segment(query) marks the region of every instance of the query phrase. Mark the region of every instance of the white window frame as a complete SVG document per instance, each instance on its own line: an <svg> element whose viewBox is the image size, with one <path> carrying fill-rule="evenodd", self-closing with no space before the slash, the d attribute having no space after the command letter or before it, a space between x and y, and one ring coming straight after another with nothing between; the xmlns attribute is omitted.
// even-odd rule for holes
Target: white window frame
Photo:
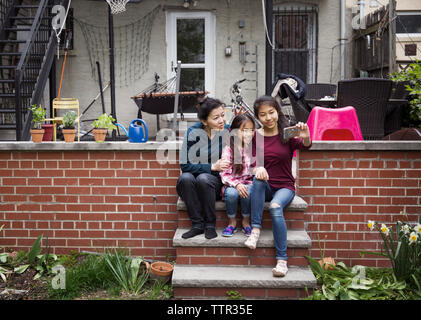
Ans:
<svg viewBox="0 0 421 320"><path fill-rule="evenodd" d="M215 16L211 12L201 11L192 11L186 12L182 11L166 11L166 42L167 48L166 52L167 56L167 80L175 76L175 72L174 68L177 64L177 19L205 19L205 63L186 64L182 63L180 68L193 68L204 67L205 71L205 91L209 91L211 96L215 96L215 70L216 60L215 49L216 45L215 28ZM190 119L198 118L196 113L184 113L185 118ZM168 114L166 119L170 120L173 118L173 114Z"/></svg>
<svg viewBox="0 0 421 320"><path fill-rule="evenodd" d="M397 37L402 38L421 37L421 33L409 33L403 32L405 33L396 33ZM421 20L421 11L412 11L414 12L407 11L403 12L400 11L396 12L397 17L398 16L411 15L419 15Z"/></svg>

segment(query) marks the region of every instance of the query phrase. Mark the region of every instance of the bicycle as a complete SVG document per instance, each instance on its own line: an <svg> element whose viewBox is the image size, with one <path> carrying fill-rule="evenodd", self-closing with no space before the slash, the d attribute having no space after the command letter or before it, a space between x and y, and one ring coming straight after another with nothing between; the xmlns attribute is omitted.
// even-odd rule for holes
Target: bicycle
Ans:
<svg viewBox="0 0 421 320"><path fill-rule="evenodd" d="M233 105L232 106L233 111L235 116L242 113L249 113L255 120L257 124L258 128L259 128L263 127L262 123L255 116L253 111L245 101L241 94L241 90L240 83L241 83L247 80L245 79L244 79L236 81L231 87L230 90L231 101Z"/></svg>

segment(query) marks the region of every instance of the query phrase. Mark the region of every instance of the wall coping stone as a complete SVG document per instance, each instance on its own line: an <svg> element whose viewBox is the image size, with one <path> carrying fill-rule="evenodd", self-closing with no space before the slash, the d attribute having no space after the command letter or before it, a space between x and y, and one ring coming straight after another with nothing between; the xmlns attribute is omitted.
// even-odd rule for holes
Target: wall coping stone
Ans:
<svg viewBox="0 0 421 320"><path fill-rule="evenodd" d="M108 141L103 143L98 143L90 141L68 143L62 142L50 142L34 143L31 141L26 141L0 142L0 151L91 151L143 151L166 150L180 150L183 142L178 140L176 141L169 141L163 142L149 141L145 143L131 143L127 141L119 142ZM312 148L308 151L318 151L322 150L343 151L361 150L372 151L421 151L421 141L313 141Z"/></svg>
<svg viewBox="0 0 421 320"><path fill-rule="evenodd" d="M0 151L55 151L145 151L168 150L180 150L182 141L174 141L160 142L152 141L144 143L131 143L127 141L97 143L92 141L76 142L71 143L61 142L49 142L35 143L31 141L16 141L12 142L0 142Z"/></svg>
<svg viewBox="0 0 421 320"><path fill-rule="evenodd" d="M313 141L312 147L308 151L321 151L319 150L328 151L339 151L337 150L344 151L362 150L367 151L403 151L401 150L410 151L421 151L421 141L389 141L378 140L374 141Z"/></svg>

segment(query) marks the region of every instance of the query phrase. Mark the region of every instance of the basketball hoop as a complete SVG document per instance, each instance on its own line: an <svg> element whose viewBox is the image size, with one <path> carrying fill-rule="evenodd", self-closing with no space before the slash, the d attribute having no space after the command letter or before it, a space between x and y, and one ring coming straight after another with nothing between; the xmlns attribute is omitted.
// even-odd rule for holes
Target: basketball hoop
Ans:
<svg viewBox="0 0 421 320"><path fill-rule="evenodd" d="M124 12L126 9L126 4L131 0L106 0L109 5L111 9L111 13L114 14L116 14Z"/></svg>

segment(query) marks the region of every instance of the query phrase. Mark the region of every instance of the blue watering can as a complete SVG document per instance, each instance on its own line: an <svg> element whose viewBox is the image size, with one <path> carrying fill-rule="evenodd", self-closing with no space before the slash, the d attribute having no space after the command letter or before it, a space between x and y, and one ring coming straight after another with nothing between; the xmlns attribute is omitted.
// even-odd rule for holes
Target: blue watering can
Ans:
<svg viewBox="0 0 421 320"><path fill-rule="evenodd" d="M114 124L116 125L123 129L125 133L129 138L128 142L137 143L143 143L148 141L148 128L144 120L140 119L135 119L130 123L129 128L129 134L126 130L121 124L117 123ZM140 122L143 124L143 128L141 125L137 125L136 122Z"/></svg>

